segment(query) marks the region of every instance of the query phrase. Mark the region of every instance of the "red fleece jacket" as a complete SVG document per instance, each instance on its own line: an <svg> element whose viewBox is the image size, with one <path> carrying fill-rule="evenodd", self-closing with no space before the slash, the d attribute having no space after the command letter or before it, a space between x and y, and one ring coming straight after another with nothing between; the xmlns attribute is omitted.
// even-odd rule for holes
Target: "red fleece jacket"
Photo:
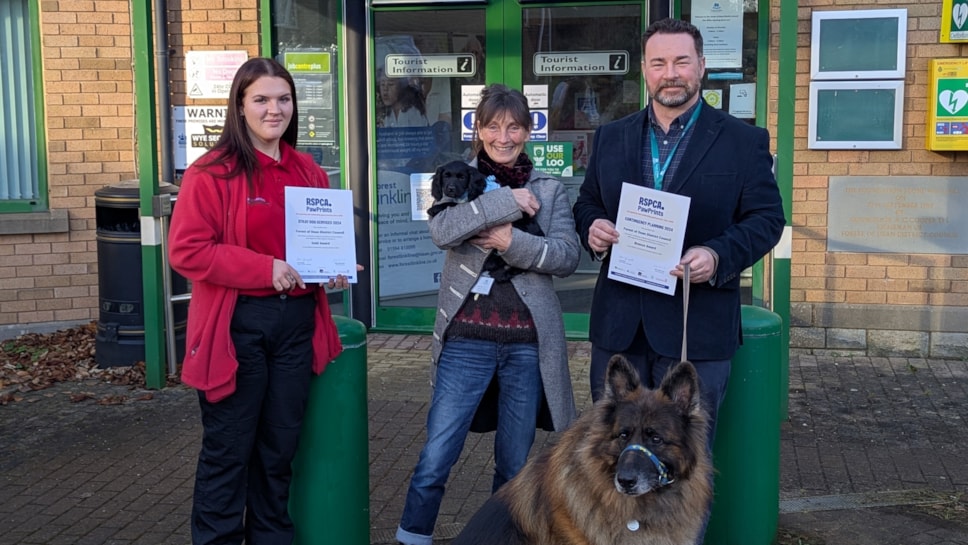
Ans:
<svg viewBox="0 0 968 545"><path fill-rule="evenodd" d="M246 247L246 181L244 175L231 179L215 176L230 171L230 162L218 162L203 169L193 164L185 173L172 215L169 236L169 256L172 268L192 281L192 294L189 306L186 336L186 353L182 370L182 382L205 392L207 401L218 402L235 392L235 376L238 364L230 332L230 326L239 290L272 286L273 256L254 252ZM314 354L313 371L318 375L343 349L330 311L324 288L318 284L315 291L317 302L313 343ZM308 156L281 142L283 167L307 181L307 187L329 187L327 174Z"/></svg>

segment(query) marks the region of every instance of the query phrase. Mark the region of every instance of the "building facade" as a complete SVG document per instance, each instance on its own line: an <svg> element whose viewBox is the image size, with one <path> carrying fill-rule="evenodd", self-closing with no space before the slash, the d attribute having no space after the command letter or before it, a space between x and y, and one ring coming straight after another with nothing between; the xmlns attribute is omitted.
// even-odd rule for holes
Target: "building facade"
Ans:
<svg viewBox="0 0 968 545"><path fill-rule="evenodd" d="M684 0L661 6L640 1L534 2L507 0L468 2L181 0L161 4L82 0L0 0L0 17L11 21L13 47L2 52L3 181L0 185L0 330L10 336L23 331L94 321L113 303L101 294L98 249L98 192L156 171L158 180L175 182L194 153L193 127L218 124L205 116L225 103L203 84L217 85L218 51L278 57L297 69L302 115L300 140L342 187L353 189L358 209L358 261L367 265L367 277L336 305L340 311L382 330L430 331L438 263L409 213L410 179L437 159L466 156L468 96L483 83L501 81L526 90L548 127L534 131L539 152L553 152L552 143L567 143L566 168L554 171L574 190L581 182L582 153L597 125L644 106L638 39L649 20L672 12L700 25L721 16L737 31L706 36L708 71L704 98L771 130L777 155L776 169L788 213L788 235L772 257L751 272L750 303L769 306L788 319L791 348L816 352L968 358L968 230L959 218L968 202L968 152L955 137L950 149L937 149L938 89L931 69L968 56L968 39L960 39L944 3L894 2L904 28L894 35L883 4L866 1L833 4L816 0L746 2L732 14L717 14L704 2ZM861 36L872 19L877 56L902 51L903 63L892 74L837 78L813 61L829 54L835 67L845 58L869 58L857 42L834 43L840 18L828 34L814 33L833 13L856 12ZM583 262L578 275L558 286L571 336L583 338L595 264ZM402 127L381 94L381 80L422 85L426 127ZM441 64L466 62L467 70L444 78L393 74L393 61L423 56ZM615 67L597 70L539 65L540 54L563 53L592 61L602 52L617 55ZM965 87L948 89L949 107L958 106ZM149 67L142 44L155 45Z"/></svg>

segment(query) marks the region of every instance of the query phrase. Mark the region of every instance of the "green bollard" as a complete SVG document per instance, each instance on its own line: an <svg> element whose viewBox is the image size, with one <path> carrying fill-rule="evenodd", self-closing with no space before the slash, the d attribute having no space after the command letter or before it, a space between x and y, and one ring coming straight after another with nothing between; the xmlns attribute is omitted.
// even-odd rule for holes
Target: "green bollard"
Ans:
<svg viewBox="0 0 968 545"><path fill-rule="evenodd" d="M778 524L780 438L780 369L782 362L782 317L766 309L745 305L741 309L743 337L743 344L733 358L728 389L720 409L713 452L713 462L716 470L713 506L704 545L767 545L775 543Z"/></svg>
<svg viewBox="0 0 968 545"><path fill-rule="evenodd" d="M361 322L340 316L334 316L344 350L320 375L313 378L298 451L293 463L293 476L290 492L289 511L294 524L296 545L369 545L369 500L366 329Z"/></svg>

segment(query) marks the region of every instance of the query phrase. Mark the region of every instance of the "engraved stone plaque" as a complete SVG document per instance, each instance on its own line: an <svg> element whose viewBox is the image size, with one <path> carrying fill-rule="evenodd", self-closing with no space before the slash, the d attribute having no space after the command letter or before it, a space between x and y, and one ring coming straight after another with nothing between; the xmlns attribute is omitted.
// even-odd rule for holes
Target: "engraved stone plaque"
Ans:
<svg viewBox="0 0 968 545"><path fill-rule="evenodd" d="M827 250L833 252L942 254L968 254L968 177L926 177L834 176L829 180Z"/></svg>

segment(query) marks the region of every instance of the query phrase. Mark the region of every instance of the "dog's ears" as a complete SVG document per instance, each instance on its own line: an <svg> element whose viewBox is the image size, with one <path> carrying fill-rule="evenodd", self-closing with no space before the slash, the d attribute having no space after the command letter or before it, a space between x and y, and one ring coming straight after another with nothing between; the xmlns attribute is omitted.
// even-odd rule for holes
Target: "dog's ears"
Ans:
<svg viewBox="0 0 968 545"><path fill-rule="evenodd" d="M673 401L680 413L684 415L691 415L700 410L701 396L697 373L693 365L688 361L681 361L669 370L663 379L660 390Z"/></svg>
<svg viewBox="0 0 968 545"><path fill-rule="evenodd" d="M439 200L443 198L442 179L442 173L444 169L444 165L437 167L437 168L432 178L431 189L431 195L435 200Z"/></svg>
<svg viewBox="0 0 968 545"><path fill-rule="evenodd" d="M624 398L642 386L638 373L631 363L622 354L616 354L609 360L606 373L605 390L605 397L616 400Z"/></svg>
<svg viewBox="0 0 968 545"><path fill-rule="evenodd" d="M468 189L468 196L469 200L472 200L484 193L484 190L486 186L486 178L481 172L468 166L467 168L467 172L469 180Z"/></svg>

